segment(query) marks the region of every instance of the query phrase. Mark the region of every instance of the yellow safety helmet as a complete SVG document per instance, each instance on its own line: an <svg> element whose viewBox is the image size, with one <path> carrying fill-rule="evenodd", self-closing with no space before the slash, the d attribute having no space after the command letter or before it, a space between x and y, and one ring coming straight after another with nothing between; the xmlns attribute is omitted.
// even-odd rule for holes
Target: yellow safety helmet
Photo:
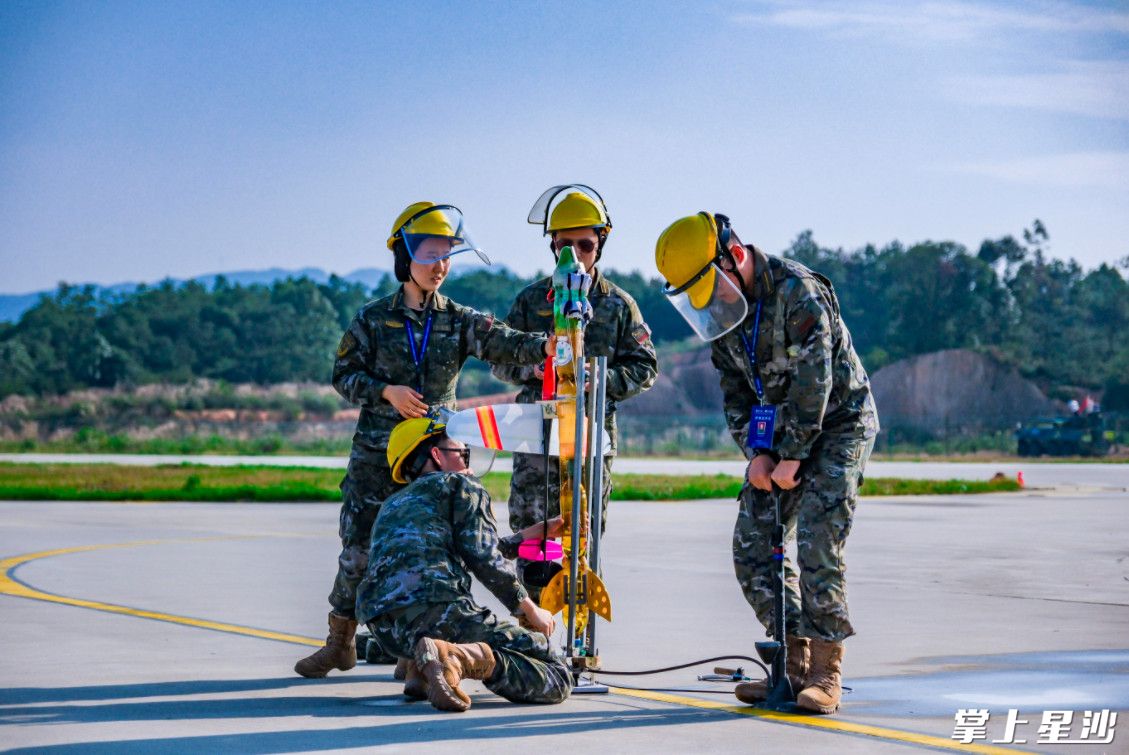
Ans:
<svg viewBox="0 0 1129 755"><path fill-rule="evenodd" d="M415 235L446 237L458 241L462 240L444 209L449 206L439 206L432 202L423 201L412 203L398 215L393 225L390 236L387 241L387 247L392 250L396 241L403 238L404 233Z"/></svg>
<svg viewBox="0 0 1129 755"><path fill-rule="evenodd" d="M571 191L557 203L553 209L545 229L546 233L581 228L611 228L605 208L590 195L581 191Z"/></svg>
<svg viewBox="0 0 1129 755"><path fill-rule="evenodd" d="M664 230L656 242L655 262L659 272L673 289L681 288L704 271L706 272L685 291L692 305L700 310L709 303L714 290L717 271L711 264L719 256L717 222L711 213L701 212L694 215L678 219Z"/></svg>
<svg viewBox="0 0 1129 755"><path fill-rule="evenodd" d="M403 475L403 464L419 446L423 442L429 438L445 433L445 425L434 419L424 417L404 420L395 426L390 435L387 448L387 458L391 471L392 478L396 483L405 484L410 481Z"/></svg>

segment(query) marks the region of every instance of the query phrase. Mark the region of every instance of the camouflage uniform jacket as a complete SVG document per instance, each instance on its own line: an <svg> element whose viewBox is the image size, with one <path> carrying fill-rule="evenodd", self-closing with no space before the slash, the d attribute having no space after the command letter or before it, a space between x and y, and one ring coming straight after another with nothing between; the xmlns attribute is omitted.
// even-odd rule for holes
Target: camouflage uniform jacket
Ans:
<svg viewBox="0 0 1129 755"><path fill-rule="evenodd" d="M428 345L418 374L407 340L409 331L404 322L410 319L418 350L422 341L427 314L406 307L402 287L392 294L367 304L356 315L340 342L333 371L333 386L344 398L362 407L353 441L355 452L360 451L377 465L387 466L385 455L389 433L403 419L393 406L380 396L386 385L407 385L420 390L427 405L453 408L458 374L469 355L489 362L538 363L544 359L545 338L515 331L493 317L461 305L438 293L433 294L430 309L432 319Z"/></svg>
<svg viewBox="0 0 1129 755"><path fill-rule="evenodd" d="M749 314L741 325L712 343L712 362L720 373L726 422L734 439L750 459L754 452L746 446L751 409L758 403L753 372L740 333L751 343L757 300L763 300L756 357L764 391L764 403L778 407L773 450L782 459L806 460L821 433L872 438L878 433L878 418L866 371L854 349L850 333L840 315L839 305L830 280L794 261L772 257L750 246L754 262L754 287Z"/></svg>
<svg viewBox="0 0 1129 755"><path fill-rule="evenodd" d="M585 353L587 357L608 356L607 402L605 427L614 453L617 447L615 412L617 402L628 399L648 389L654 384L657 374L657 356L646 324L635 301L628 293L600 274L598 268L588 296L595 315L585 328ZM519 293L506 319L510 327L530 332L554 332L552 302L548 297L552 287L551 276L530 285ZM498 378L521 386L517 401L521 403L532 403L540 399L542 382L530 366L496 365L492 372Z"/></svg>
<svg viewBox="0 0 1129 755"><path fill-rule="evenodd" d="M471 595L471 573L512 612L528 594L518 579L513 564L502 555L489 494L477 480L463 473L434 472L423 475L384 501L375 525L382 535L372 540L366 574L357 591L357 618L363 624L388 611L421 604L446 603Z"/></svg>

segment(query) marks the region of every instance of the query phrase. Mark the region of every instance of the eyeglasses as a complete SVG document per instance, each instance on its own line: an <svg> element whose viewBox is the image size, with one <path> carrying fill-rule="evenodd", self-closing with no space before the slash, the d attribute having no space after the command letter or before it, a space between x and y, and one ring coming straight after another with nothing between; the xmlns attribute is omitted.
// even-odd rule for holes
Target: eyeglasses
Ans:
<svg viewBox="0 0 1129 755"><path fill-rule="evenodd" d="M471 452L469 448L455 448L437 447L438 451L458 454L464 466L469 467Z"/></svg>
<svg viewBox="0 0 1129 755"><path fill-rule="evenodd" d="M584 254L588 254L596 250L597 242L591 239L570 240L568 239L556 239L553 243L555 248L559 251L566 246L571 246L576 250Z"/></svg>

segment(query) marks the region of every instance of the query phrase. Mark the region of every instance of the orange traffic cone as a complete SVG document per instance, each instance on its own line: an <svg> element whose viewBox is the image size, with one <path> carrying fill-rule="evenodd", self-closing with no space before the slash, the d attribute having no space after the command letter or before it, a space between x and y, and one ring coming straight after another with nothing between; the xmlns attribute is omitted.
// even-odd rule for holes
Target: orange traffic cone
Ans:
<svg viewBox="0 0 1129 755"><path fill-rule="evenodd" d="M1017 471L1017 482L1020 488L1025 488L1025 483L1023 473L1022 471Z"/></svg>

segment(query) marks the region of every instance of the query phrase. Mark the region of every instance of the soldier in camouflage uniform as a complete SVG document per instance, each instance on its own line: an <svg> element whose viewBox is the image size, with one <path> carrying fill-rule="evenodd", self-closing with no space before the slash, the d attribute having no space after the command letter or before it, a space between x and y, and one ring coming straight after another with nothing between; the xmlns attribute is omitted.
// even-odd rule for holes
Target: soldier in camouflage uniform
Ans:
<svg viewBox="0 0 1129 755"><path fill-rule="evenodd" d="M787 540L797 539L798 571L785 559L788 669L800 708L830 714L839 707L843 640L855 633L848 616L843 550L852 522L858 491L879 425L868 377L856 353L830 281L794 261L769 256L753 246L743 246L724 216L703 213L676 221L659 237L655 261L669 283L667 295L700 335L712 342L712 361L720 374L727 426L750 462L733 537L735 572L744 593L770 637L774 633L772 531L775 523L774 496L780 495ZM749 424L755 407L775 407L775 427L763 443L751 442L759 432ZM739 684L736 695L745 702L757 702L768 696L765 683Z"/></svg>
<svg viewBox="0 0 1129 755"><path fill-rule="evenodd" d="M603 459L603 519L605 523L612 485L611 464L617 449L616 404L651 388L657 376L657 358L648 328L632 296L609 280L597 267L611 224L600 196L586 186L558 186L546 192L535 206L530 220L543 223L554 257L565 246L572 246L577 258L594 277L588 296L594 315L585 328L584 341L586 357L608 356L608 371L605 431L611 443L611 453ZM559 466L557 457L549 458L547 494L545 455L514 453L509 504L510 527L515 531L559 512ZM520 292L506 318L510 327L529 332L553 332L552 276L536 281ZM494 376L520 386L518 403L533 403L540 399L544 365L531 366L495 365ZM541 587L525 582L536 600ZM519 572L524 574L525 560L519 560ZM543 219L535 215L540 207Z"/></svg>
<svg viewBox="0 0 1129 755"><path fill-rule="evenodd" d="M391 429L404 418L423 416L432 407L453 408L459 371L469 355L491 362L526 364L542 361L551 347L545 337L515 331L493 317L458 304L437 292L450 268L451 255L472 249L457 208L424 202L411 205L397 219L387 244L395 256L395 274L403 285L392 294L362 307L340 341L333 372L333 385L342 396L361 407L346 475L341 484L343 502L338 526L342 545L335 581L330 596L329 634L325 647L295 664L296 673L311 678L324 677L330 669L349 670L356 663L355 618L356 587L364 573L371 534L381 502L401 486L391 478L385 452ZM367 655L370 660L392 662L374 646Z"/></svg>
<svg viewBox="0 0 1129 755"><path fill-rule="evenodd" d="M441 425L426 418L407 420L396 427L387 446L393 477L411 482L384 502L375 524L380 537L373 537L365 577L358 590L357 614L385 649L409 659L405 695L429 699L438 709L459 712L469 709L472 700L458 685L462 678L482 680L487 688L511 701L525 703L560 703L571 694L572 678L567 666L549 641L555 623L553 617L530 600L511 563L520 542L547 525L551 536L559 536L564 525L559 518L499 540L489 494L467 469L468 449L446 436ZM523 627L500 619L475 602L471 594L472 573L523 623Z"/></svg>

